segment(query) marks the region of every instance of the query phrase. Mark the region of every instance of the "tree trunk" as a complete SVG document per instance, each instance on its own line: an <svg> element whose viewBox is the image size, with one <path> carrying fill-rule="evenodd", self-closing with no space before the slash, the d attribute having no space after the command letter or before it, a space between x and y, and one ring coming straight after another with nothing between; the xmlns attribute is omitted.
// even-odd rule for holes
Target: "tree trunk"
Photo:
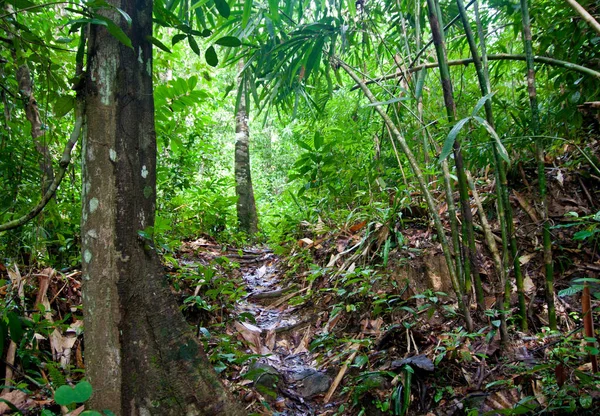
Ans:
<svg viewBox="0 0 600 416"><path fill-rule="evenodd" d="M148 38L152 32L152 0L110 0L111 5L123 10L131 16L133 23L129 27L120 14L112 9L104 9L107 16L116 22L132 40L133 49L121 44L101 25L91 25L86 86L87 133L83 144L82 237L84 296L86 375L95 390L89 407L99 410L109 409L118 415L241 415L245 413L231 398L209 363L198 340L194 337L171 294L152 240L139 233L154 225L156 186L156 146L152 84L152 48Z"/></svg>
<svg viewBox="0 0 600 416"><path fill-rule="evenodd" d="M47 191L54 179L54 173L52 163L52 159L49 148L43 137L44 133L42 128L42 124L37 103L33 94L33 88L30 71L28 65L21 65L17 70L17 78L19 89L24 103L26 116L31 125L31 134L36 148L41 158L39 162L40 169L42 173L42 196Z"/></svg>
<svg viewBox="0 0 600 416"><path fill-rule="evenodd" d="M236 115L236 133L235 156L235 174L237 202L237 215L239 228L249 234L253 234L257 232L257 216L251 176L250 161L248 120L246 108L244 77L241 73L239 79L238 102L238 109ZM244 66L244 62L240 60L239 67L241 71Z"/></svg>

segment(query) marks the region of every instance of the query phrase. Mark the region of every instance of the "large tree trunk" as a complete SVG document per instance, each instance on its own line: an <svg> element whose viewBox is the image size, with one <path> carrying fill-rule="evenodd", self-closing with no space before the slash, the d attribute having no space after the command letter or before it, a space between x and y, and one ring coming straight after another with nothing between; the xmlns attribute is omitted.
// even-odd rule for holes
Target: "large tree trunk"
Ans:
<svg viewBox="0 0 600 416"><path fill-rule="evenodd" d="M129 27L117 11L106 12L130 37L133 48L126 47L111 36L103 26L93 25L90 33L86 87L87 105L87 133L83 146L82 236L84 296L86 374L94 389L90 407L99 410L109 409L118 415L240 415L245 414L230 398L228 392L212 369L199 343L184 320L170 291L152 241L139 233L153 225L155 212L156 150L152 85L152 48L147 38L152 33L152 0L109 0L111 4L127 12L134 22Z"/></svg>
<svg viewBox="0 0 600 416"><path fill-rule="evenodd" d="M236 116L236 133L235 156L235 172L237 203L237 210L238 224L241 230L251 234L257 233L257 216L251 176L250 163L249 138L248 118L246 110L245 89L243 74L240 74L238 96L240 96L238 110ZM245 64L241 60L238 68L242 69Z"/></svg>

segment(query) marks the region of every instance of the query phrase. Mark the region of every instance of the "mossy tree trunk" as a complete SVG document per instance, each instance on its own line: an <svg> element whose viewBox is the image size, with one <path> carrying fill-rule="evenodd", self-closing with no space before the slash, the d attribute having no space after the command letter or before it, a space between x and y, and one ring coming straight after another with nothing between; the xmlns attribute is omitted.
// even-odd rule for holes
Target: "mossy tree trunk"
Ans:
<svg viewBox="0 0 600 416"><path fill-rule="evenodd" d="M133 22L130 27L118 12L105 9L104 13L121 27L132 41L132 49L120 43L101 25L93 25L90 31L86 85L87 131L83 146L82 235L83 265L86 375L95 390L89 407L99 410L108 409L118 415L240 415L245 414L229 396L228 392L214 372L202 348L182 316L171 293L152 241L142 230L149 232L154 223L156 188L156 146L152 84L152 48L148 38L152 31L152 0L109 0L110 4L123 10L131 16Z"/></svg>
<svg viewBox="0 0 600 416"><path fill-rule="evenodd" d="M237 215L239 228L249 234L253 234L257 232L257 216L251 176L250 161L249 134L248 117L246 103L245 79L242 72L239 77L238 101L239 101L236 117L235 171L237 203ZM239 65L241 71L244 66L244 62L240 60Z"/></svg>

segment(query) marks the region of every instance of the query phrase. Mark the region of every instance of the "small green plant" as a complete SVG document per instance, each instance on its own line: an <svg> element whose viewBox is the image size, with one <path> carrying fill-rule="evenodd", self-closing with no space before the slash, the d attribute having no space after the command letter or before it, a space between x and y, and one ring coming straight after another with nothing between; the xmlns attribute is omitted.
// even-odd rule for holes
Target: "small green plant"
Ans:
<svg viewBox="0 0 600 416"><path fill-rule="evenodd" d="M77 405L87 402L91 396L93 391L92 385L83 379L73 386L68 385L64 385L57 388L54 394L54 401L61 406L66 406L69 410L74 410ZM98 411L92 410L86 410L79 414L85 416L116 416L113 412L109 410ZM56 414L48 409L44 409L41 413L41 416L56 416Z"/></svg>

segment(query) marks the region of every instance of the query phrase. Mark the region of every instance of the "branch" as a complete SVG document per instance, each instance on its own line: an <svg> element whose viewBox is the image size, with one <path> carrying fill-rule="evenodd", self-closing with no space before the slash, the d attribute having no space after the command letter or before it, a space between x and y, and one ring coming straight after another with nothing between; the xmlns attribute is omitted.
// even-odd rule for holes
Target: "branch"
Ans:
<svg viewBox="0 0 600 416"><path fill-rule="evenodd" d="M38 204L26 214L19 218L0 225L0 232L5 231L19 227L23 225L38 215L52 198L59 186L66 173L69 164L71 160L71 153L80 135L81 129L83 122L83 104L79 100L75 109L76 119L74 127L69 139L66 145L59 163L59 168L53 181Z"/></svg>
<svg viewBox="0 0 600 416"><path fill-rule="evenodd" d="M542 56L534 56L534 61L537 62L554 66L557 66L569 69L600 79L600 72L594 70L586 67L565 61L558 60L553 58ZM520 61L525 61L526 59L525 55L513 54L493 54L486 57L490 61L501 61L505 60ZM396 73L367 81L364 83L367 85L387 80L398 78L403 76L403 72L396 72ZM436 62L415 66L404 71L408 73L414 73L423 69L438 68L438 63ZM467 65L473 63L473 58L465 58L463 59L447 61L449 66ZM361 88L359 84L352 86L351 91Z"/></svg>
<svg viewBox="0 0 600 416"><path fill-rule="evenodd" d="M600 23L588 12L575 0L566 0L573 9L578 12L583 19L585 21L600 35Z"/></svg>

